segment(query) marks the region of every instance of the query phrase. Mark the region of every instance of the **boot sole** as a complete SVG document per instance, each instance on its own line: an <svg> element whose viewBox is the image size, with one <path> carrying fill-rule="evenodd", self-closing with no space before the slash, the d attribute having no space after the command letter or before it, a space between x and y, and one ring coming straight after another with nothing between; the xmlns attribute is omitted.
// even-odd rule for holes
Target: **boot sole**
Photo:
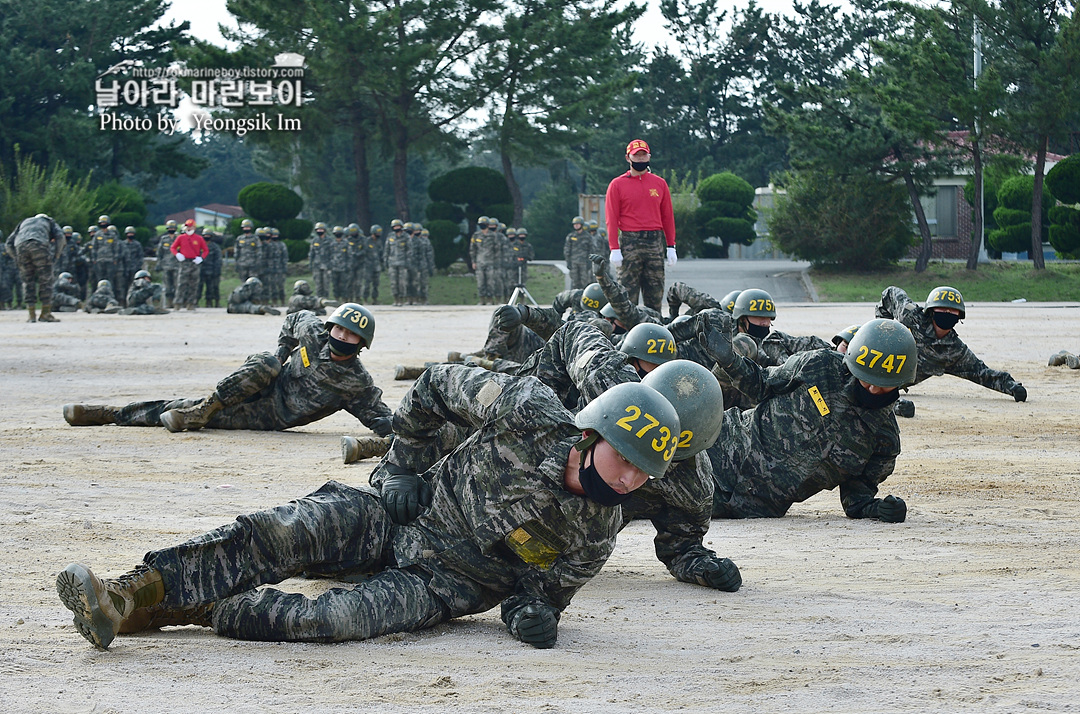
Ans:
<svg viewBox="0 0 1080 714"><path fill-rule="evenodd" d="M102 612L99 600L93 586L93 579L88 569L78 564L71 564L58 574L55 587L62 602L73 614L75 628L91 644L102 649L107 649L115 637L112 621Z"/></svg>
<svg viewBox="0 0 1080 714"><path fill-rule="evenodd" d="M341 439L341 443L342 459L345 464L351 463L356 460L349 458L354 447L352 445L356 441L354 437L343 436Z"/></svg>
<svg viewBox="0 0 1080 714"><path fill-rule="evenodd" d="M180 423L179 417L170 410L161 414L160 419L162 425L169 431L173 433L184 431L184 425Z"/></svg>

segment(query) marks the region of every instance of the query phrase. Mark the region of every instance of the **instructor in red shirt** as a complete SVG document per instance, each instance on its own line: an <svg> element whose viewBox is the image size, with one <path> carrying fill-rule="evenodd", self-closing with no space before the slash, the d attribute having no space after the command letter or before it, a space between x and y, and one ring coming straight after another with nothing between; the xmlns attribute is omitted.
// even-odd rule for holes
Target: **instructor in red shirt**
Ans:
<svg viewBox="0 0 1080 714"><path fill-rule="evenodd" d="M675 244L676 235L670 190L665 180L653 174L649 167L651 155L648 143L636 138L626 146L626 159L631 166L627 172L611 181L606 194L606 224L609 235L610 263L618 269L618 280L626 289L631 302L637 304L639 289L645 306L660 312L664 286L665 256L668 265L675 266L677 259Z"/></svg>
<svg viewBox="0 0 1080 714"><path fill-rule="evenodd" d="M177 309L186 308L191 311L195 311L198 298L198 288L200 272L200 265L208 254L208 247L203 237L195 231L195 223L194 219L188 219L184 225L184 231L181 236L173 241L170 250L180 264L177 277L176 292L174 303Z"/></svg>

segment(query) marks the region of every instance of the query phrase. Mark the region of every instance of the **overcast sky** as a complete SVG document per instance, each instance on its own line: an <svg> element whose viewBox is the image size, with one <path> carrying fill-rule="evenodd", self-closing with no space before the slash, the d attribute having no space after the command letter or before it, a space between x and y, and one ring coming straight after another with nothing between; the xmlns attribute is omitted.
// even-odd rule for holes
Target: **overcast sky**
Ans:
<svg viewBox="0 0 1080 714"><path fill-rule="evenodd" d="M225 43L218 30L218 24L236 26L226 8L225 0L186 0L182 2L175 0L165 15L166 22L173 20L188 20L191 24L191 31L194 36L218 44ZM669 38L663 28L663 19L659 10L659 0L646 0L647 8L646 13L637 23L638 28L650 28L645 40L653 40L646 43L654 45L664 43ZM790 14L792 6L792 0L759 0L758 4L765 12ZM737 5L741 8L746 6L746 0L738 0Z"/></svg>

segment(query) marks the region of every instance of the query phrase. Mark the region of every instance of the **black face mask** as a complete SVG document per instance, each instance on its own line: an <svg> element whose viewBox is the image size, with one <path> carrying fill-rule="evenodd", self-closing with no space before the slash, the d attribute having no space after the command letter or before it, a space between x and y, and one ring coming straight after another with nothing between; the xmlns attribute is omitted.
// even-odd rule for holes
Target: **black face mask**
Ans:
<svg viewBox="0 0 1080 714"><path fill-rule="evenodd" d="M628 331L619 324L612 321L613 331L613 335L619 335L624 334Z"/></svg>
<svg viewBox="0 0 1080 714"><path fill-rule="evenodd" d="M958 315L937 310L932 311L932 320L936 326L943 330L950 330L957 324L961 317Z"/></svg>
<svg viewBox="0 0 1080 714"><path fill-rule="evenodd" d="M642 172L646 171L650 167L650 162L647 161L643 162L639 162L631 161L630 164L634 171Z"/></svg>
<svg viewBox="0 0 1080 714"><path fill-rule="evenodd" d="M874 410L887 407L894 403L899 397L899 389L894 389L888 392L877 394L870 393L860 382L856 381L855 385L856 389L855 395L857 404L864 409Z"/></svg>
<svg viewBox="0 0 1080 714"><path fill-rule="evenodd" d="M332 335L328 337L331 354L341 357L350 357L356 355L359 350L360 343L351 343L336 339Z"/></svg>
<svg viewBox="0 0 1080 714"><path fill-rule="evenodd" d="M580 483L585 493L586 497L602 506L611 507L617 506L629 499L632 494L620 494L610 487L601 477L595 466L594 456L595 440L583 455L578 473ZM588 467L584 463L587 455L590 461Z"/></svg>
<svg viewBox="0 0 1080 714"><path fill-rule="evenodd" d="M765 325L758 325L747 321L746 326L746 333L755 339L759 341L767 337L772 327Z"/></svg>
<svg viewBox="0 0 1080 714"><path fill-rule="evenodd" d="M633 365L640 379L644 379L648 373L643 367L640 360L635 360Z"/></svg>

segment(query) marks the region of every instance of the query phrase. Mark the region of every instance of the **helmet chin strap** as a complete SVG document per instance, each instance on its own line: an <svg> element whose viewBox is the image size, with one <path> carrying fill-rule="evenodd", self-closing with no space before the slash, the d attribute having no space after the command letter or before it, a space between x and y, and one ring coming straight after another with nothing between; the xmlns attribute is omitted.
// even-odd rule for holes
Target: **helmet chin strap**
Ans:
<svg viewBox="0 0 1080 714"><path fill-rule="evenodd" d="M587 430L584 434L582 439L577 442L574 446L580 453L580 458L579 465L584 469L586 456L588 452L600 438L599 432Z"/></svg>

